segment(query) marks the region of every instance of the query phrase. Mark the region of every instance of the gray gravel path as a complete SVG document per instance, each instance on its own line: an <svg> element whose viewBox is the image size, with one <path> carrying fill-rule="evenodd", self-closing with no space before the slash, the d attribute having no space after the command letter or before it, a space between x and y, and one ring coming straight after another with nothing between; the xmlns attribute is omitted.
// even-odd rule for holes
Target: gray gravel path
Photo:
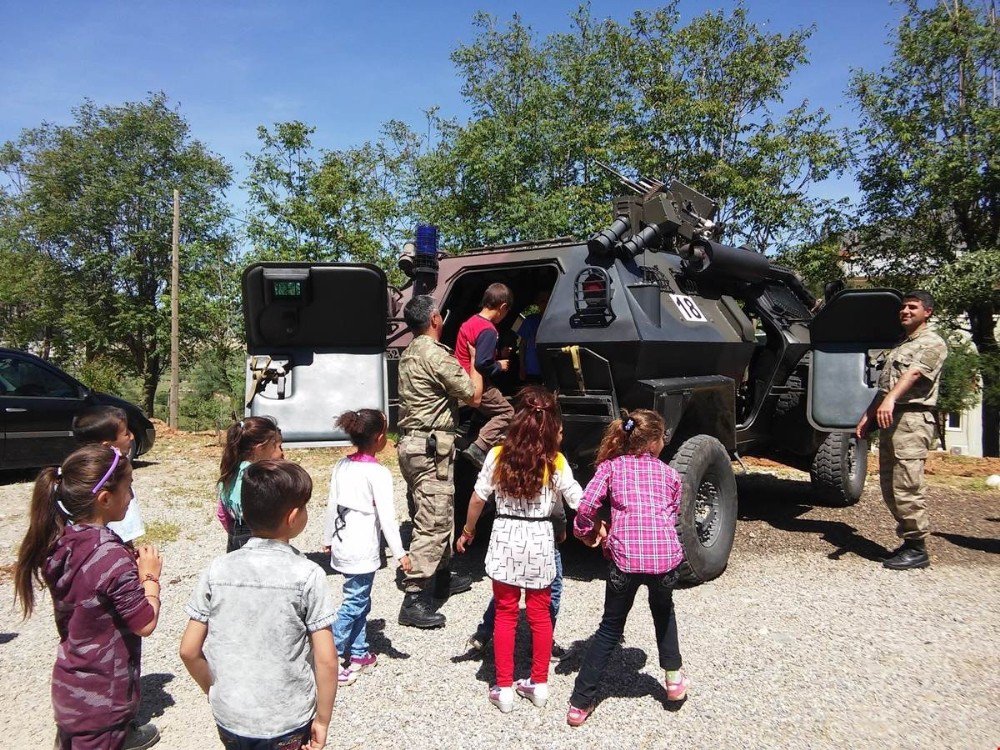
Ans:
<svg viewBox="0 0 1000 750"><path fill-rule="evenodd" d="M996 555L985 554L966 565L937 564L928 571L895 574L852 554L834 560L819 552L738 545L727 573L716 582L676 594L682 650L692 685L689 699L677 710L664 705L651 620L639 597L622 646L613 656L599 706L587 724L575 730L564 724L565 707L585 644L598 624L604 595L600 562L577 546L564 549L568 574L556 638L571 652L553 671L549 704L540 710L521 700L506 717L485 701L493 663L461 657L461 650L489 597L489 581L481 576L482 542L461 564L479 578L471 592L456 597L442 608L449 619L446 629L422 632L395 624L401 597L391 570L377 575L369 632L381 664L339 695L329 747L446 748L540 747L901 748L994 748L1000 743L1000 571ZM156 633L144 642L143 716L161 727L163 748L219 747L207 701L183 670L176 651L185 622L183 607L200 569L225 547L210 490L219 459L203 442L188 451L163 439L135 477L146 520L180 525L179 538L165 545L163 615ZM27 623L13 609L10 575L0 577L0 747L49 746L53 733L48 678L57 641L47 598ZM0 566L11 563L22 532L30 485L9 480L0 489ZM305 551L318 550L331 451L291 453L310 470L317 484L310 523L298 546ZM522 622L518 648L518 676L528 673L528 633ZM339 578L330 575L332 597L339 603Z"/></svg>

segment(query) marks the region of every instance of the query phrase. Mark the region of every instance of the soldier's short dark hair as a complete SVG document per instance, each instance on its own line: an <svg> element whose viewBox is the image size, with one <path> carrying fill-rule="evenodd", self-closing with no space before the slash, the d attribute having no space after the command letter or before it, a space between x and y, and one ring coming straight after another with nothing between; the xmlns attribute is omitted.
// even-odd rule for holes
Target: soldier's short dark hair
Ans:
<svg viewBox="0 0 1000 750"><path fill-rule="evenodd" d="M487 287L482 298L481 307L492 310L498 309L504 304L511 305L513 297L511 289L506 285L502 283L493 283Z"/></svg>
<svg viewBox="0 0 1000 750"><path fill-rule="evenodd" d="M930 292L923 290L914 290L904 295L903 300L904 301L912 299L920 302L927 311L933 311L935 308L934 298Z"/></svg>
<svg viewBox="0 0 1000 750"><path fill-rule="evenodd" d="M304 507L310 498L312 491L312 481L310 475L298 464L284 460L265 460L250 464L244 472L241 489L242 510L245 522L255 532L271 532L276 531L291 509Z"/></svg>
<svg viewBox="0 0 1000 750"><path fill-rule="evenodd" d="M436 300L430 295L416 295L405 306L403 312L404 321L410 330L418 334L425 332L430 326L433 313L439 308Z"/></svg>

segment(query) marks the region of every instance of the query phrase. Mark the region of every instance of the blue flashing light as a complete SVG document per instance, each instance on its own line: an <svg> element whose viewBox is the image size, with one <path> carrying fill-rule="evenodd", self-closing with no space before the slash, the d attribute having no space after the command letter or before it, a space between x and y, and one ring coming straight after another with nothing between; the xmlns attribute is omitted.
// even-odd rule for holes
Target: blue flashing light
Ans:
<svg viewBox="0 0 1000 750"><path fill-rule="evenodd" d="M436 257L438 250L438 230L437 226L429 224L418 224L416 228L416 254L420 255Z"/></svg>

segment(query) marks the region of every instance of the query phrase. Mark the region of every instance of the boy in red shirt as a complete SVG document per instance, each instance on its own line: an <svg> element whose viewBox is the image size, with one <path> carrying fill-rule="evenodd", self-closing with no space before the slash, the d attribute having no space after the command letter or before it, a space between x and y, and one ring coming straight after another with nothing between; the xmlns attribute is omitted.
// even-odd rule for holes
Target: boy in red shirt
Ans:
<svg viewBox="0 0 1000 750"><path fill-rule="evenodd" d="M502 439L514 411L511 405L491 380L500 373L508 371L510 363L508 359L497 359L498 332L495 326L509 314L513 295L509 287L501 283L494 283L487 288L482 299L480 312L464 322L459 330L455 348L455 356L466 371L471 373L472 363L469 353L469 344L474 345L476 354L475 367L484 377L484 389L478 411L488 418L488 422L482 427L476 440L463 451L464 455L478 467L482 466L487 452Z"/></svg>

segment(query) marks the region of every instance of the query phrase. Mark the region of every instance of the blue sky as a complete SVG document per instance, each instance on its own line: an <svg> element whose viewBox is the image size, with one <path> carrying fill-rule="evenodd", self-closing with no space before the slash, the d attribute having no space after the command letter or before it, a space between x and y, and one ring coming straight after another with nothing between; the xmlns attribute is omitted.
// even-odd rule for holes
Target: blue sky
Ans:
<svg viewBox="0 0 1000 750"><path fill-rule="evenodd" d="M244 152L256 149L256 126L297 118L317 127L315 145L341 149L377 136L380 124L394 117L420 129L426 108L439 105L442 115L462 117L467 113L449 55L457 44L473 40L472 16L481 9L505 19L517 11L539 36L568 28L568 16L580 5L576 0L411 2L210 2L100 2L22 2L0 2L0 28L4 29L0 59L0 142L15 138L21 130L43 122L70 122L70 109L87 97L102 105L144 98L148 91L164 90L191 124L193 134L235 167L238 183L245 171ZM826 2L764 0L750 4L752 18L772 32L816 25L809 44L811 64L796 74L785 101L793 104L804 99L831 112L837 124L851 126L855 120L844 94L851 68L879 68L888 58L887 42L901 9L885 0ZM634 9L658 7L664 3L635 0L593 0L592 15L625 21ZM822 195L855 197L853 180L845 179L817 188ZM684 18L733 3L703 4L683 0L679 7ZM236 186L229 194L239 211L244 195Z"/></svg>

